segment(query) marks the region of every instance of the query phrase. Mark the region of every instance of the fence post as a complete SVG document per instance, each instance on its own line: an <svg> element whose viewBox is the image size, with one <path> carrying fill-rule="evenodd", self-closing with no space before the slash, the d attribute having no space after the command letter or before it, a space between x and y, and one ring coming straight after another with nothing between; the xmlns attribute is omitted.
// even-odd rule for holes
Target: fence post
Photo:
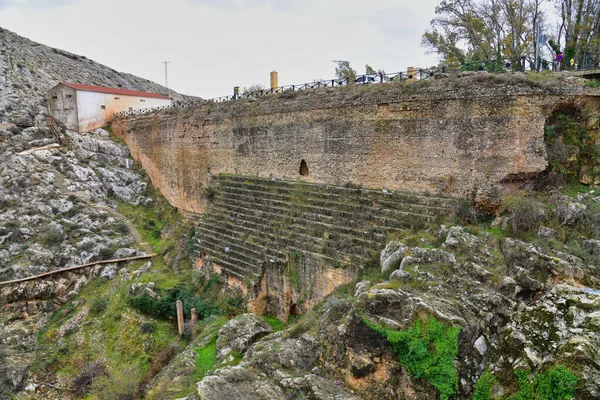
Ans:
<svg viewBox="0 0 600 400"><path fill-rule="evenodd" d="M192 308L191 311L191 320L192 326L194 326L196 325L198 321L198 317L197 312L195 308Z"/></svg>
<svg viewBox="0 0 600 400"><path fill-rule="evenodd" d="M177 300L176 303L177 317L178 329L179 335L183 335L184 331L184 322L183 305L181 300Z"/></svg>

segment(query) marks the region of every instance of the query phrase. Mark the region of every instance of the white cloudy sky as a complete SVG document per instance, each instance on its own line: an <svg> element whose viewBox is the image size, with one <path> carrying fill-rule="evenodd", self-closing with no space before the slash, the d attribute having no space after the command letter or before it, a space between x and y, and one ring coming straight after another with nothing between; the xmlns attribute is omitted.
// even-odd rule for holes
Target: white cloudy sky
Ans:
<svg viewBox="0 0 600 400"><path fill-rule="evenodd" d="M230 94L234 86L269 85L269 71L276 69L280 75L280 85L295 84L333 77L335 66L332 60L349 60L354 68L363 73L365 63L388 72L400 71L411 65L425 67L436 63L435 55L427 55L420 45L422 34L433 17L438 0L405 1L397 0L358 1L354 0L172 0L168 1L144 0L0 0L0 25L32 40L86 56L118 70L128 72L164 84L163 60L169 60L169 86L177 91L207 98Z"/></svg>

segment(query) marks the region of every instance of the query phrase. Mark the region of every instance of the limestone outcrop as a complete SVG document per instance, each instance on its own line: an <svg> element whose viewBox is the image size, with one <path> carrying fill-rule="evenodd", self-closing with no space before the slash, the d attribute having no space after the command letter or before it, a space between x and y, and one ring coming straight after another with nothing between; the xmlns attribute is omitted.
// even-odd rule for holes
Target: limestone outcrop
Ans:
<svg viewBox="0 0 600 400"><path fill-rule="evenodd" d="M307 397L317 399L341 398L406 399L438 399L440 390L427 379L414 377L400 360L387 338L373 327L395 331L406 331L432 317L444 325L457 327L456 357L450 365L456 373L455 399L471 399L476 389L476 384L485 371L494 377L493 393L505 399L519 389L514 371L523 370L532 377L557 366L566 367L578 377L574 399L597 399L600 388L598 353L598 316L600 312L600 277L595 266L567 252L552 252L538 244L507 238L499 241L489 233L473 233L460 226L442 226L435 231L436 238L424 246L408 245L402 242L390 242L381 255L381 265L390 278L380 283L360 282L348 295L334 294L289 329L265 337L250 347L239 365L219 369L205 377L198 385L198 395L203 399L222 399L241 396L254 399ZM578 200L582 204L590 204L600 197L591 193ZM573 202L573 198L563 198L564 205ZM587 238L586 246L594 246Z"/></svg>

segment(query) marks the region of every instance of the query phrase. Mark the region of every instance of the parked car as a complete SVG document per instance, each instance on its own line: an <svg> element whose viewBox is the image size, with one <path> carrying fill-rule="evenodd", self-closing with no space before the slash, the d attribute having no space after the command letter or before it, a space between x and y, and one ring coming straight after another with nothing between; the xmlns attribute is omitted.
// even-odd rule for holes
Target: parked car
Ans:
<svg viewBox="0 0 600 400"><path fill-rule="evenodd" d="M375 75L363 75L356 78L355 83L365 84L374 83L380 83L380 79L379 75L373 74Z"/></svg>

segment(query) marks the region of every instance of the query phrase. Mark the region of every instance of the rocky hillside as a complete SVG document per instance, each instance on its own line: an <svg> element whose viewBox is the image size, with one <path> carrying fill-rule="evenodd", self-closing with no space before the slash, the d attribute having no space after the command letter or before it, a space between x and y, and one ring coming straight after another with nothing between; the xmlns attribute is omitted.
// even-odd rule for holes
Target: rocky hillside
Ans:
<svg viewBox="0 0 600 400"><path fill-rule="evenodd" d="M81 56L34 42L0 27L0 122L7 123L13 123L20 127L27 127L43 125L46 120L45 116L46 110L44 97L47 90L62 81L154 92L162 94L171 94L177 101L184 97L172 91L168 92L166 88L148 80L130 74L118 72L111 68Z"/></svg>
<svg viewBox="0 0 600 400"><path fill-rule="evenodd" d="M166 89L159 85L129 74L122 74L86 58L39 44L0 28L0 202L0 282L28 277L55 270L101 260L133 256L150 252L131 222L116 210L119 204L149 206L153 201L147 193L147 184L139 171L135 171L126 145L113 141L110 133L101 129L84 136L71 132L63 132L69 145L60 147L46 126L45 92L60 80L165 93ZM64 277L49 284L42 282L18 289L13 286L2 286L0 296L0 399L20 387L27 370L33 361L38 331L57 308L75 296L93 276L102 274L114 279L116 265L106 270Z"/></svg>

